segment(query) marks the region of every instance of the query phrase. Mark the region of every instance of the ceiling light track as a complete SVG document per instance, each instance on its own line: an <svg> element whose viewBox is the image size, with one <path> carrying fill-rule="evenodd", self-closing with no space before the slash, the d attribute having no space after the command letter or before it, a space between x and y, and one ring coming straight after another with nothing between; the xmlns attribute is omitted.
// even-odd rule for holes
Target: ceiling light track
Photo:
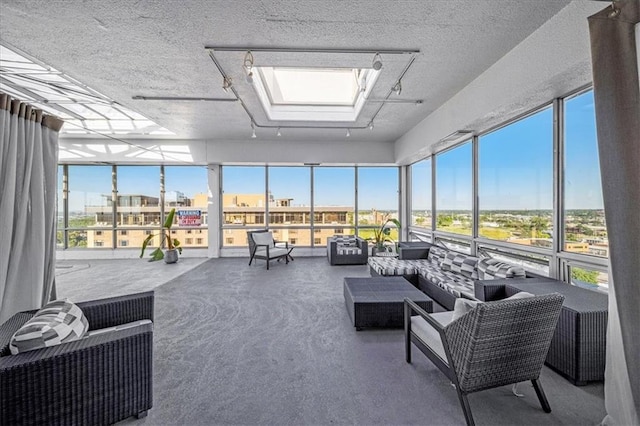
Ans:
<svg viewBox="0 0 640 426"><path fill-rule="evenodd" d="M381 55L399 55L416 54L421 53L419 49L361 49L320 48L297 48L275 47L242 47L220 46L209 45L205 46L205 50L224 52L244 52L248 51L255 52L288 53L316 53L339 54L372 54L380 56Z"/></svg>
<svg viewBox="0 0 640 426"><path fill-rule="evenodd" d="M375 103L380 103L403 104L411 104L422 105L424 101L420 99L397 99L393 98L387 99L373 99L369 98L366 102Z"/></svg>
<svg viewBox="0 0 640 426"><path fill-rule="evenodd" d="M168 100L173 101L199 101L222 102L238 102L238 99L232 98L226 98L204 97L183 97L161 96L147 96L137 95L132 97L133 100L156 101L164 101Z"/></svg>

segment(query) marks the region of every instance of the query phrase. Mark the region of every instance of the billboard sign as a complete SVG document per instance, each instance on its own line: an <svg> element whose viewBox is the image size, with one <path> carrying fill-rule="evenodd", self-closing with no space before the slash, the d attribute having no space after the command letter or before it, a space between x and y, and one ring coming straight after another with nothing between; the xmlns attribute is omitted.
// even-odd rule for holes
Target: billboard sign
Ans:
<svg viewBox="0 0 640 426"><path fill-rule="evenodd" d="M178 218L178 226L201 226L202 222L202 217L201 210L177 210Z"/></svg>

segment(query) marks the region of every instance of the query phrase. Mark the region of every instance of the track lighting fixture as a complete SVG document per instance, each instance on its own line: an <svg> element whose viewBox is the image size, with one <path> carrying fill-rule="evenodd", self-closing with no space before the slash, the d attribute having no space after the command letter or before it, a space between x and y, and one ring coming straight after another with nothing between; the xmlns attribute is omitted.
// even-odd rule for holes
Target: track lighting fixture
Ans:
<svg viewBox="0 0 640 426"><path fill-rule="evenodd" d="M254 63L254 59L252 54L251 51L247 51L245 55L244 60L243 66L247 75L246 78L247 83L252 84L253 82L253 73L252 71Z"/></svg>
<svg viewBox="0 0 640 426"><path fill-rule="evenodd" d="M377 71L379 71L382 67L383 64L382 63L381 58L379 53L376 53L373 59L372 66L373 69Z"/></svg>
<svg viewBox="0 0 640 426"><path fill-rule="evenodd" d="M394 91L396 95L400 95L402 90L402 87L401 80L398 80L397 82L392 89Z"/></svg>
<svg viewBox="0 0 640 426"><path fill-rule="evenodd" d="M232 84L232 83L230 78L225 76L223 80L223 84L222 87L225 92L228 93L229 90Z"/></svg>
<svg viewBox="0 0 640 426"><path fill-rule="evenodd" d="M339 55L363 55L364 59L371 58L370 68L363 64L353 70L357 93L353 94L357 99L372 105L368 120L352 129L360 130L369 129L373 132L377 115L385 105L410 103L414 103L418 106L422 104L421 100L401 98L402 80L420 53L420 49L380 49L310 48L259 46L230 46L206 45L210 58L223 78L222 87L224 91L236 96L206 99L202 99L223 102L238 102L247 115L251 125L251 138L257 138L257 126L261 129L276 129L276 138L282 138L282 129L278 123L287 121L294 115L272 115L267 111L271 124L266 123L258 126L255 120L264 116L254 114L255 103L247 103L243 97L248 95L249 86L261 85L262 69L257 68L266 64L256 63L253 52L260 52L268 56L275 53L290 54L307 54L311 53ZM386 66L381 56L399 58L398 62L406 62L400 74L387 80L387 88L384 96L378 99L371 98L380 71ZM320 116L305 120L312 124L288 125L284 128L319 129L342 129L346 138L351 138L351 128L343 127L336 122L337 126L321 123L327 119ZM223 70L228 67L216 56L222 52L235 53L227 58L238 60L242 54L242 68L228 74ZM259 73L254 75L254 66ZM238 84L245 88L240 91ZM267 109L268 105L263 103L263 107ZM390 91L388 84L393 83ZM180 100L192 100L186 98Z"/></svg>

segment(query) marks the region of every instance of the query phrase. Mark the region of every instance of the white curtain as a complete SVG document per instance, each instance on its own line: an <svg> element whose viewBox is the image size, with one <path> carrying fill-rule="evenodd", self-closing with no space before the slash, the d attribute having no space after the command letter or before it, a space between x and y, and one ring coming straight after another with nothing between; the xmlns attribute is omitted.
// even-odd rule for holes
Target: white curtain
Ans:
<svg viewBox="0 0 640 426"><path fill-rule="evenodd" d="M607 354L605 374L605 405L608 413L602 423L608 425L640 425L640 342L638 331L640 324L640 276L638 268L640 257L640 91L635 26L640 20L640 0L620 0L588 19L590 33L596 119L605 213L610 250L609 320L607 338Z"/></svg>
<svg viewBox="0 0 640 426"><path fill-rule="evenodd" d="M63 122L4 94L0 93L0 219L0 316L0 324L17 312L38 308L48 301L54 289L56 234L56 199L57 177L58 134Z"/></svg>

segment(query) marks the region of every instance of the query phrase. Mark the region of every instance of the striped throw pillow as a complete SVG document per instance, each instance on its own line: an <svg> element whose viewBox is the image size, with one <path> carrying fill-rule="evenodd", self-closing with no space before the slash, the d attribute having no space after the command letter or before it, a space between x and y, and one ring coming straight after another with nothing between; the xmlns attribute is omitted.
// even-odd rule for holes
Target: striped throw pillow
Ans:
<svg viewBox="0 0 640 426"><path fill-rule="evenodd" d="M13 335L10 342L10 349L12 354L53 346L72 341L82 338L89 328L87 320L80 308L68 299L63 299L50 302L38 312L18 330Z"/></svg>

